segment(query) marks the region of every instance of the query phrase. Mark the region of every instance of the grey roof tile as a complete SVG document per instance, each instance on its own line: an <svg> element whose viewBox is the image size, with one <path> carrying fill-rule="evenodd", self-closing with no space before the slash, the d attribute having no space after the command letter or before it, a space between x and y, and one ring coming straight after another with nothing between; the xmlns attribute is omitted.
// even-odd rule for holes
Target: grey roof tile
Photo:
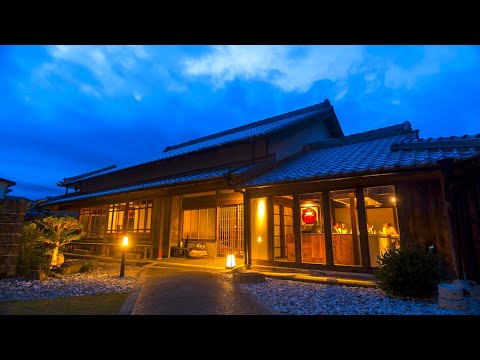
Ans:
<svg viewBox="0 0 480 360"><path fill-rule="evenodd" d="M357 175L364 173L376 173L414 167L422 167L436 165L437 161L448 158L459 159L466 159L480 154L480 147L472 146L471 140L480 138L480 135L443 138L418 139L418 132L412 129L404 123L396 126L380 129L369 132L356 134L311 145L307 147L307 151L264 174L248 181L246 185L251 186L293 181ZM407 143L428 143L428 146L421 148L411 148L392 150L397 145ZM455 147L451 148L445 146L446 141L455 141ZM461 146L463 138L465 146Z"/></svg>
<svg viewBox="0 0 480 360"><path fill-rule="evenodd" d="M230 171L236 168L229 167L227 168L211 170L207 170L203 172L165 178L151 182L103 191L91 193L78 194L74 193L58 199L48 200L41 205L41 206L65 203L73 201L88 199L103 196L133 191L143 190L163 186L170 186L194 182L210 180L217 178L221 178Z"/></svg>
<svg viewBox="0 0 480 360"><path fill-rule="evenodd" d="M224 145L229 143L274 133L303 120L328 111L331 107L328 101L306 108L246 125L218 133L166 148L162 158L168 158L213 147Z"/></svg>
<svg viewBox="0 0 480 360"><path fill-rule="evenodd" d="M221 169L205 170L205 171L167 177L150 182L142 184L127 186L119 188L91 193L73 193L66 196L57 197L51 200L48 200L42 203L42 206L49 205L58 204L81 200L94 198L102 196L111 195L121 193L148 189L162 186L163 187L189 183L223 178L226 174L240 175L262 165L262 163L254 163L245 165L226 167Z"/></svg>

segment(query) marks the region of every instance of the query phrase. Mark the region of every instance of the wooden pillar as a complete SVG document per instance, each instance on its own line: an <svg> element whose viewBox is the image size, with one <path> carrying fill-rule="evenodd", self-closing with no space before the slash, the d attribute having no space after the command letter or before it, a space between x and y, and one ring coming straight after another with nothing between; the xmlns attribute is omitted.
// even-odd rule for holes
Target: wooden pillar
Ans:
<svg viewBox="0 0 480 360"><path fill-rule="evenodd" d="M462 269L463 267L460 249L457 235L457 225L455 219L455 213L452 206L451 197L453 189L453 185L451 181L451 176L453 172L453 160L447 158L447 160L439 162L440 167L442 171L441 186L442 184L442 191L448 219L448 228L451 247L453 267L457 277L458 278L463 279L463 273Z"/></svg>
<svg viewBox="0 0 480 360"><path fill-rule="evenodd" d="M170 241L170 235L171 201L172 197L164 197L162 203L161 222L162 226L161 227L160 246L159 253L158 257L165 258L169 257Z"/></svg>
<svg viewBox="0 0 480 360"><path fill-rule="evenodd" d="M329 200L330 192L328 191L322 191L322 206L324 217L325 246L326 252L326 258L327 266L334 266L333 242L332 241L332 223L330 209L330 198Z"/></svg>
<svg viewBox="0 0 480 360"><path fill-rule="evenodd" d="M355 265L359 264L360 260L359 247L359 241L357 231L356 214L355 193L350 191L349 192L350 216L351 220L352 234L352 241L353 251L354 263Z"/></svg>
<svg viewBox="0 0 480 360"><path fill-rule="evenodd" d="M284 212L284 205L282 204L283 205L278 205L279 207L279 216L280 232L279 237L280 235L280 257L282 258L286 258L287 254L286 253L286 237L285 233ZM274 254L274 258L275 260L275 256Z"/></svg>
<svg viewBox="0 0 480 360"><path fill-rule="evenodd" d="M154 258L153 259L161 257L160 252L160 245L162 222L162 216L163 214L161 210L162 204L162 198L158 196L153 198L152 211L150 241L150 258Z"/></svg>
<svg viewBox="0 0 480 360"><path fill-rule="evenodd" d="M369 242L368 237L367 224L365 204L363 188L358 188L354 190L356 191L357 202L358 222L360 238L360 244L362 264L362 268L370 268L371 266L369 250Z"/></svg>
<svg viewBox="0 0 480 360"><path fill-rule="evenodd" d="M274 210L273 197L274 196L270 195L267 198L267 215L268 231L267 254L267 258L270 262L274 260Z"/></svg>
<svg viewBox="0 0 480 360"><path fill-rule="evenodd" d="M102 207L101 221L101 233L103 237L102 240L102 255L104 256L108 255L107 250L108 249L107 244L107 237L109 213L109 205L106 205ZM77 212L80 214L80 211Z"/></svg>
<svg viewBox="0 0 480 360"><path fill-rule="evenodd" d="M297 265L302 263L301 233L300 222L301 213L300 215L300 197L298 191L293 194L293 230L295 246L295 261Z"/></svg>
<svg viewBox="0 0 480 360"><path fill-rule="evenodd" d="M251 198L248 190L243 194L244 210L244 263L248 269L251 265Z"/></svg>

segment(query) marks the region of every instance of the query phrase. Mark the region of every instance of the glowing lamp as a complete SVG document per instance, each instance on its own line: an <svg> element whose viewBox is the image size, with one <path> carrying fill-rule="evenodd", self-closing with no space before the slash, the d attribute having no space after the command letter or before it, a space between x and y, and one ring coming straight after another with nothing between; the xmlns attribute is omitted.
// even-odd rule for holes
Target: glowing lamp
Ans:
<svg viewBox="0 0 480 360"><path fill-rule="evenodd" d="M309 207L308 207L304 209L303 210L301 216L304 223L309 225L314 223L315 222L317 218L317 214L315 210L313 208Z"/></svg>
<svg viewBox="0 0 480 360"><path fill-rule="evenodd" d="M262 241L262 237L260 236L259 235L257 239L258 243L261 243Z"/></svg>
<svg viewBox="0 0 480 360"><path fill-rule="evenodd" d="M125 272L125 267L126 253L125 251L128 245L128 236L124 236L123 238L122 247L122 253L121 264L120 273L120 277L123 277Z"/></svg>
<svg viewBox="0 0 480 360"><path fill-rule="evenodd" d="M235 267L236 266L235 255L233 254L228 254L227 256L226 267L227 269L231 269Z"/></svg>

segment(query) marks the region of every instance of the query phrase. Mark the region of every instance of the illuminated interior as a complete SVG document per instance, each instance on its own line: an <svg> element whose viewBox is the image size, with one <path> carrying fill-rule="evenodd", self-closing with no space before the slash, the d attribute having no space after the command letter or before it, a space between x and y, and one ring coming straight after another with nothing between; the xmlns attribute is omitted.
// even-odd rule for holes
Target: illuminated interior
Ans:
<svg viewBox="0 0 480 360"><path fill-rule="evenodd" d="M251 252L252 259L264 260L268 260L268 254L267 250L268 244L268 217L266 216L267 202L267 198L255 198L251 200L251 239L256 239L256 241L251 241Z"/></svg>
<svg viewBox="0 0 480 360"><path fill-rule="evenodd" d="M355 266L361 266L361 257L360 238L358 230L358 214L356 206L356 195L354 190L330 191L330 208L332 224L332 240L334 260L334 265Z"/></svg>
<svg viewBox="0 0 480 360"><path fill-rule="evenodd" d="M364 195L374 199L380 204L373 206L366 204L367 227L368 235L370 258L371 267L378 267L378 257L382 255L388 249L394 247L398 248L400 245L400 237L396 205L397 199L394 186L384 186L380 187L364 188ZM388 231L384 226L385 222L390 224L390 228Z"/></svg>
<svg viewBox="0 0 480 360"><path fill-rule="evenodd" d="M307 263L326 264L325 235L324 226L323 201L323 197L322 193L300 194L300 215L301 237L302 262Z"/></svg>
<svg viewBox="0 0 480 360"><path fill-rule="evenodd" d="M273 230L274 228L274 257L275 261L294 262L295 260L295 248L293 230L293 195L285 195L283 196L277 196L273 197L274 223Z"/></svg>

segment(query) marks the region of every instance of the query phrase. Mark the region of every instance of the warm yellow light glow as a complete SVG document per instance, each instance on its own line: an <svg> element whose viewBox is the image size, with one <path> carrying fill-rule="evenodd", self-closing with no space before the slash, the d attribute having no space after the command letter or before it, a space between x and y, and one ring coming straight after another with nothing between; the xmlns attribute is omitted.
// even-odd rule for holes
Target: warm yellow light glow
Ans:
<svg viewBox="0 0 480 360"><path fill-rule="evenodd" d="M258 219L263 221L265 214L265 201L264 199L260 199L258 203L257 212Z"/></svg>
<svg viewBox="0 0 480 360"><path fill-rule="evenodd" d="M262 237L260 236L259 235L257 239L258 243L261 243L262 241Z"/></svg>
<svg viewBox="0 0 480 360"><path fill-rule="evenodd" d="M392 197L392 202L395 203L396 202L396 198L394 197Z"/></svg>
<svg viewBox="0 0 480 360"><path fill-rule="evenodd" d="M122 245L124 246L128 246L128 236L124 236Z"/></svg>
<svg viewBox="0 0 480 360"><path fill-rule="evenodd" d="M231 254L230 253L227 257L226 268L231 269L229 268L234 268L236 266L235 255Z"/></svg>

